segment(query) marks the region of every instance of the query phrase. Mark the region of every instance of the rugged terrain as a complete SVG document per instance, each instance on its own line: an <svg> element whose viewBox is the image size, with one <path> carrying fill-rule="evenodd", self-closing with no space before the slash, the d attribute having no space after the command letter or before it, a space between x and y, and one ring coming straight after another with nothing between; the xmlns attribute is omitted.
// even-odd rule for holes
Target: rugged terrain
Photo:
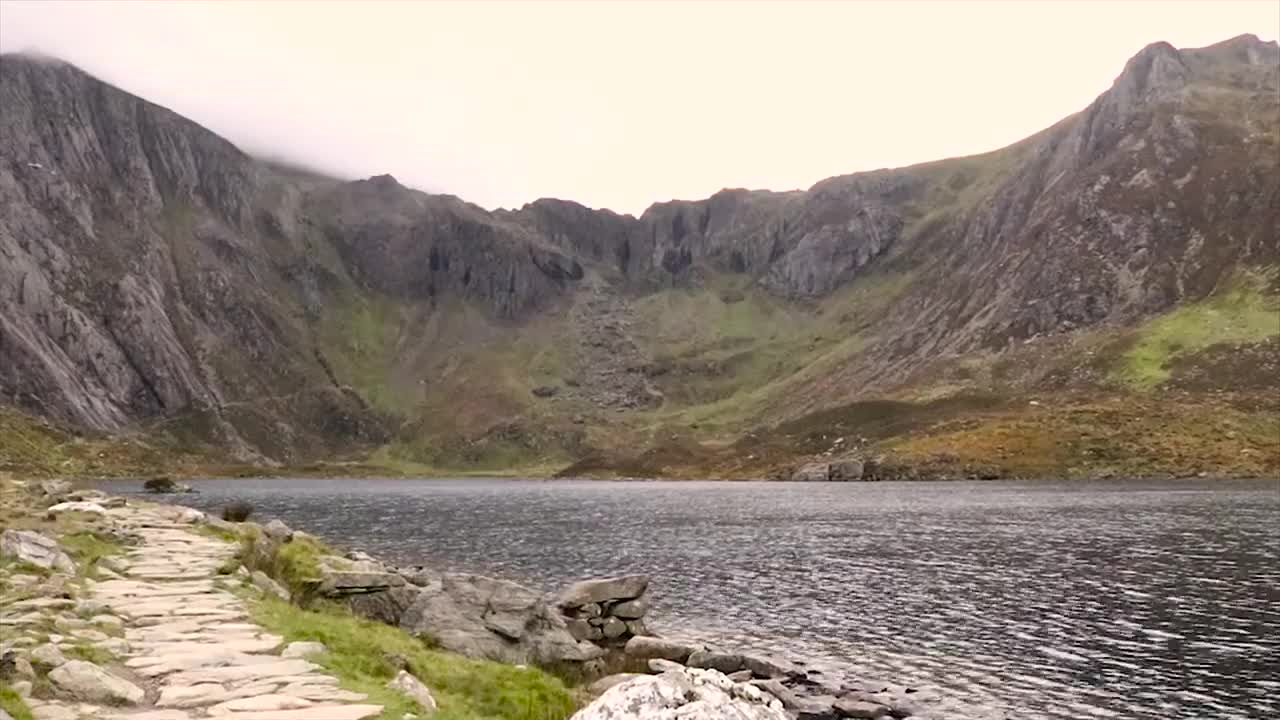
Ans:
<svg viewBox="0 0 1280 720"><path fill-rule="evenodd" d="M1243 35L1207 48L1178 50L1163 42L1143 48L1090 107L1023 141L989 154L832 178L797 192L725 190L703 201L657 203L638 218L551 199L493 213L450 196L419 193L386 176L350 182L250 157L206 129L62 63L13 54L0 57L0 398L7 439L0 442L0 471L112 473L149 468L256 468L326 463L325 471L503 471L734 477L776 474L812 457L882 456L887 476L1274 474L1280 471L1280 281L1277 274L1280 209L1280 48Z"/></svg>

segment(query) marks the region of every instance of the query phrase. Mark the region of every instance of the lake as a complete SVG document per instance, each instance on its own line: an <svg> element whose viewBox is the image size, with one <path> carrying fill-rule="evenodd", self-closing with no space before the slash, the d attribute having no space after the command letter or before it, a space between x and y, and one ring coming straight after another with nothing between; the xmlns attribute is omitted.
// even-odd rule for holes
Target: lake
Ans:
<svg viewBox="0 0 1280 720"><path fill-rule="evenodd" d="M874 483L828 484L491 480L234 480L195 481L200 495L173 496L175 501L215 512L232 499L252 502L259 520L276 517L346 548L360 548L390 561L501 576L551 591L585 576L643 573L653 576L651 623L657 630L697 636L735 648L763 649L899 683L939 685L966 702L1004 709L1020 718L1255 719L1280 717L1280 485L1274 482L1058 483ZM116 491L138 488L138 483L108 483Z"/></svg>

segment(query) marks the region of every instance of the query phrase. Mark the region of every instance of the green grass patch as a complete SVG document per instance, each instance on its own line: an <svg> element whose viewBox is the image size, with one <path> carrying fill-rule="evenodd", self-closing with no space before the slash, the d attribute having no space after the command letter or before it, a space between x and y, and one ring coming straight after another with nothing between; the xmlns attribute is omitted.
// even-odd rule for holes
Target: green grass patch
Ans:
<svg viewBox="0 0 1280 720"><path fill-rule="evenodd" d="M353 616L337 608L327 608L323 611L305 610L269 597L256 604L252 613L255 621L290 641L306 640L324 643L328 652L309 658L340 679L343 688L368 694L370 701L385 706L380 718L399 720L406 713L421 714L423 710L405 696L384 686L398 671L391 658L396 655L407 661L409 670L430 688L440 707L435 720L564 720L576 709L572 696L561 680L539 670L470 659L428 648L426 644L399 629Z"/></svg>
<svg viewBox="0 0 1280 720"><path fill-rule="evenodd" d="M1140 390L1150 390L1172 377L1168 366L1174 359L1218 344L1258 342L1280 334L1280 298L1263 293L1268 279L1261 274L1247 273L1238 277L1222 290L1198 302L1187 304L1150 320L1137 330L1134 344L1122 357L1119 365L1113 372L1113 379Z"/></svg>
<svg viewBox="0 0 1280 720"><path fill-rule="evenodd" d="M106 540L89 531L67 534L60 538L60 543L66 551L76 562L79 573L83 576L92 577L96 574L97 563L104 557L122 554L125 550L120 544Z"/></svg>
<svg viewBox="0 0 1280 720"><path fill-rule="evenodd" d="M293 597L300 599L306 598L321 578L319 558L325 555L333 555L337 553L312 536L296 535L289 543L275 544L257 531L244 535L238 556L239 562L250 570L261 571L285 585Z"/></svg>
<svg viewBox="0 0 1280 720"><path fill-rule="evenodd" d="M89 645L77 645L63 650L68 658L81 660L99 665L107 665L113 663L118 659L115 654L103 648L96 647Z"/></svg>
<svg viewBox="0 0 1280 720"><path fill-rule="evenodd" d="M25 701L8 683L0 681L0 709L2 709L15 720L35 720L30 708Z"/></svg>

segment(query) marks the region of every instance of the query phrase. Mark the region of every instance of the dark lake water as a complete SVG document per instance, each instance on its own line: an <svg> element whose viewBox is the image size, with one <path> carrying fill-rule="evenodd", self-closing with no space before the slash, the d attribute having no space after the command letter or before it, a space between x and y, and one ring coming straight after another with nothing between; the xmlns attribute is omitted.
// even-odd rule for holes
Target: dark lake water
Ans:
<svg viewBox="0 0 1280 720"><path fill-rule="evenodd" d="M1053 484L1008 482L821 484L605 482L494 480L272 480L200 480L199 492L176 501L215 511L234 498L250 500L261 519L275 516L347 548L358 548L403 565L420 564L499 576L552 590L580 577L627 573L651 574L656 629L850 667L862 675L899 683L940 686L967 702L1002 709L1019 718L1232 719L1280 718L1280 483Z"/></svg>

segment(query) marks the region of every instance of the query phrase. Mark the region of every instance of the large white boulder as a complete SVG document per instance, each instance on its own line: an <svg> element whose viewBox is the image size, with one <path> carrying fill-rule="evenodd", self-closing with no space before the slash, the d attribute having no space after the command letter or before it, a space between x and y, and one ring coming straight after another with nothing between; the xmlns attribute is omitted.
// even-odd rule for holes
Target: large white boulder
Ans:
<svg viewBox="0 0 1280 720"><path fill-rule="evenodd" d="M790 720L779 700L754 686L735 683L723 674L713 670L680 668L669 670L659 675L640 676L612 687L599 698L573 716L571 720Z"/></svg>

